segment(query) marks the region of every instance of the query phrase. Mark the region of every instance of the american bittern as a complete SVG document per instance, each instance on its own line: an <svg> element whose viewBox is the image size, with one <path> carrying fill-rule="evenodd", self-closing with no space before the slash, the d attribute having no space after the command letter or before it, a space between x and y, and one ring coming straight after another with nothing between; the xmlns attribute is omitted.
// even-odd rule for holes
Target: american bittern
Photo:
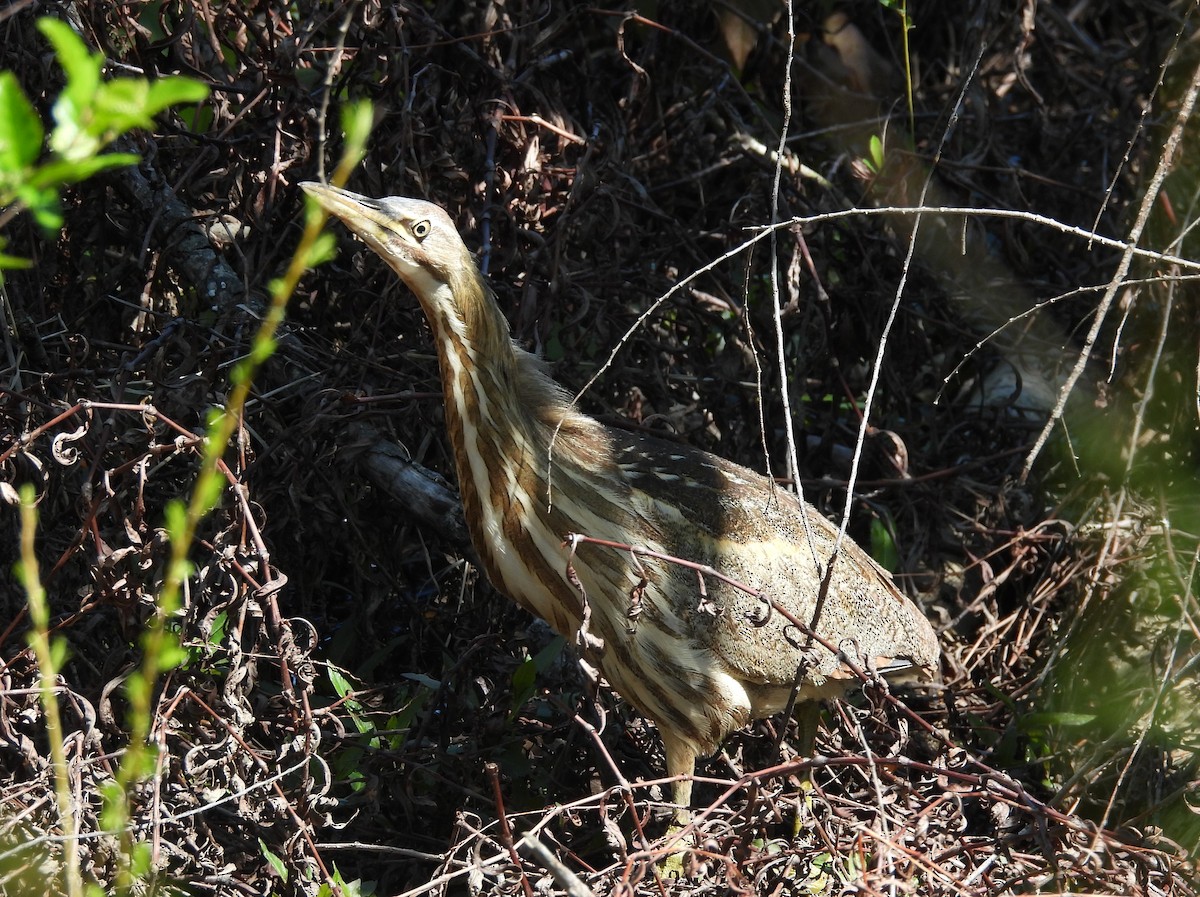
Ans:
<svg viewBox="0 0 1200 897"><path fill-rule="evenodd" d="M754 472L707 453L607 427L580 413L534 357L514 345L505 319L448 214L429 202L399 197L373 199L313 182L302 187L385 260L417 296L433 330L443 383L445 415L472 541L493 585L569 639L623 697L656 723L663 741L677 805L689 806L696 757L709 755L732 730L786 708L794 686L802 703L841 694L857 680L854 668L918 675L936 668L940 651L934 631L919 609L895 587L889 575L851 541L842 546L819 602L838 531L814 509ZM674 563L672 557L709 566L723 577Z"/></svg>

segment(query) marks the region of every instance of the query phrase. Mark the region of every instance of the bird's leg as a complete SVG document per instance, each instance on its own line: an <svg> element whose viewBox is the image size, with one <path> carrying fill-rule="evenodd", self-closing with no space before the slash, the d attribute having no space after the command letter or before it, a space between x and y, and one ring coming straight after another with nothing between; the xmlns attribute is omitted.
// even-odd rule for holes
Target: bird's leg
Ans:
<svg viewBox="0 0 1200 897"><path fill-rule="evenodd" d="M667 773L672 777L681 776L672 786L673 799L677 806L675 817L676 822L682 825L690 820L690 808L696 759L696 751L689 742L660 727L659 730L665 747Z"/></svg>
<svg viewBox="0 0 1200 897"><path fill-rule="evenodd" d="M668 775L681 777L672 784L672 795L677 808L666 833L669 838L689 823L691 816L691 799L696 759L696 750L692 744L659 726L659 731L664 744ZM689 845L681 838L673 850L660 864L662 874L670 878L683 878L683 857Z"/></svg>
<svg viewBox="0 0 1200 897"><path fill-rule="evenodd" d="M815 747L815 741L820 721L821 705L817 700L799 704L795 709L794 716L798 731L798 754L805 758L811 758Z"/></svg>
<svg viewBox="0 0 1200 897"><path fill-rule="evenodd" d="M815 747L815 741L820 721L821 705L820 701L802 702L794 708L793 715L798 729L798 756L811 760ZM801 776L801 784L799 796L792 828L793 839L799 835L804 815L801 808L809 800L812 787L812 775L811 771Z"/></svg>

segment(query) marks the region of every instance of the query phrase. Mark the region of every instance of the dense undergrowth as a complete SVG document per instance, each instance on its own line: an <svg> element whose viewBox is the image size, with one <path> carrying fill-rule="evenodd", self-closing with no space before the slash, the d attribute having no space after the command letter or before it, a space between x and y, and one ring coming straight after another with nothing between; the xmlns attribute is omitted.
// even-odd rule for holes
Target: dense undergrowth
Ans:
<svg viewBox="0 0 1200 897"><path fill-rule="evenodd" d="M531 3L156 3L30 5L1 12L2 58L45 122L64 84L35 17L63 16L116 75L193 77L210 91L118 145L142 161L78 183L64 195L62 228L48 233L28 214L5 220L6 252L33 264L6 274L0 478L35 487L39 520L34 555L48 601L50 632L65 648L56 689L83 880L112 888L134 843L141 884L200 893L278 893L562 890L574 886L545 850L595 893L672 891L1193 894L1196 886L1197 376L1191 123L1178 124L1198 70L1191 3L1036 4L1024 20L999 4L912 4L907 75L897 11L869 1L845 5L850 33L819 3L796 9L790 121L779 188L773 186L788 44L786 22L749 8L757 30L738 29L718 5L550 6ZM169 506L195 490L211 409L229 405L235 377L304 228L299 181L327 176L342 154L341 113L363 99L376 109L371 142L349 185L364 194L416 194L445 205L486 268L519 343L545 356L569 389L584 385L653 300L772 221L804 218L676 290L631 336L580 404L606 422L654 431L750 465L783 476L787 439L779 382L790 388L806 496L834 516L842 511L860 416L871 395L870 424L854 494L851 533L892 565L941 633L945 690L909 698L915 719L870 689L826 713L816 761L790 760L788 723L768 720L736 736L703 769L690 879L656 882L655 862L668 840L655 732L608 693L598 713L562 641L494 593L476 571L453 514L421 517L393 496L380 462L386 444L453 485L435 356L417 304L373 255L343 238L337 258L303 278L222 458L229 476L192 542L180 607L164 623L182 650L151 692L150 742L158 758L129 792L128 838L111 831L103 806L134 730L126 687L170 569ZM42 894L66 856L25 590L7 563L0 575L0 863L8 892ZM1026 463L1094 326L1094 348L1028 477ZM1085 232L1124 241L1145 211L1140 256L1123 272L1121 244L1088 241ZM1153 181L1175 128L1183 140L1162 190ZM987 208L989 215L913 215L918 205ZM19 546L20 517L0 512L0 545ZM780 361L771 312L784 305Z"/></svg>

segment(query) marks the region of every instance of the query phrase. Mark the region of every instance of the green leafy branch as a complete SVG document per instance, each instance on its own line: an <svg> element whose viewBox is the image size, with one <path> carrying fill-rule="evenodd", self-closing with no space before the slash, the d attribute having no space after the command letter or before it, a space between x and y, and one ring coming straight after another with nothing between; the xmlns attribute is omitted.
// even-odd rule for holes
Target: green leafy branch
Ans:
<svg viewBox="0 0 1200 897"><path fill-rule="evenodd" d="M52 107L54 126L48 138L49 154L43 158L47 136L39 115L12 72L0 73L0 228L26 210L47 230L61 229L60 194L62 188L113 167L137 163L136 154L102 152L110 143L133 128L153 126L153 117L173 104L202 101L209 93L205 86L182 76L152 80L126 77L103 80L104 56L91 52L66 23L44 18L38 26L53 46L66 75L66 85ZM188 554L200 522L217 503L223 488L217 465L239 422L256 371L275 349L275 335L283 319L286 305L304 271L333 256L334 239L321 231L327 216L309 203L304 233L285 275L270 284L271 302L248 357L232 371L233 388L227 407L210 415L198 481L189 500L172 502L165 510L171 553L156 611L142 635L143 662L127 679L129 745L112 785L104 792L100 826L122 839L116 892L130 894L136 881L149 873L149 845L133 843L129 825L129 796L133 787L152 773L157 759L147 742L151 729L153 693L160 676L186 658L167 623L179 609L183 584L191 571ZM49 639L50 619L33 547L37 521L31 489L22 490L22 558L19 569L27 593L33 625L30 640L39 664L42 696L53 758L59 808L66 844L66 886L71 896L82 893L61 726L53 687L65 658L64 642ZM356 104L345 113L346 150L332 180L342 184L362 156L373 116L369 104ZM27 266L27 261L3 254L5 243L0 237L0 269ZM94 884L87 891L101 893Z"/></svg>
<svg viewBox="0 0 1200 897"><path fill-rule="evenodd" d="M335 246L333 235L322 232L327 216L311 201L306 204L305 230L284 276L270 282L270 303L249 354L231 373L233 388L226 406L210 413L198 479L188 501L176 500L167 505L165 526L172 548L156 611L142 635L143 663L127 680L126 687L130 708L130 742L113 787L105 797L105 828L128 836L128 795L131 788L152 773L156 759L147 742L150 731L154 685L162 674L180 663L186 656L167 624L180 607L183 584L192 572L188 556L200 523L216 505L225 486L217 465L239 425L255 372L275 352L277 332L289 301L304 271L333 257ZM344 115L345 149L331 182L343 185L364 154L373 114L369 102L350 105ZM133 844L126 844L126 856L134 852ZM123 890L133 883L128 879L120 882Z"/></svg>
<svg viewBox="0 0 1200 897"><path fill-rule="evenodd" d="M103 80L104 55L93 53L65 22L45 17L37 25L53 47L66 76L66 85L52 106L54 126L49 136L49 156L42 159L46 134L39 115L12 71L0 72L0 208L0 228L22 211L30 211L43 229L54 231L62 227L59 197L62 187L85 180L104 170L137 163L138 156L127 153L101 154L105 147L132 128L150 128L156 115L175 104L201 101L209 95L206 85L178 75L155 79L125 77ZM26 260L3 254L4 242L0 237L0 269L28 266Z"/></svg>

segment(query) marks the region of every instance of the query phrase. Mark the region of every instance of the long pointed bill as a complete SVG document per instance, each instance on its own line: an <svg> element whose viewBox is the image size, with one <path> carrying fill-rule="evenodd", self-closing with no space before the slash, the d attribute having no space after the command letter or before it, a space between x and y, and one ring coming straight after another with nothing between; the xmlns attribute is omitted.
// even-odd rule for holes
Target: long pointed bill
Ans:
<svg viewBox="0 0 1200 897"><path fill-rule="evenodd" d="M388 255L389 235L394 234L394 222L382 209L377 200L343 189L315 182L303 182L300 186L308 195L312 196L327 213L340 220L356 235L381 254Z"/></svg>

